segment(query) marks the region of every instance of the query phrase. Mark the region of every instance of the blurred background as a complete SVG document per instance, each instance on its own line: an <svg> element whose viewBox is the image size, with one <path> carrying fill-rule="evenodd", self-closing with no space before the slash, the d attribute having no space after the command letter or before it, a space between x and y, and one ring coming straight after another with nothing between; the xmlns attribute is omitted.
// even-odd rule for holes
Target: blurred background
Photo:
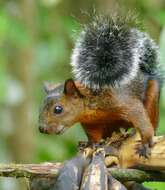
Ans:
<svg viewBox="0 0 165 190"><path fill-rule="evenodd" d="M138 15L139 19L143 23L143 27L160 46L161 63L165 64L165 35L165 0L90 0L86 1L82 0L0 0L0 163L39 163L45 161L62 161L68 159L77 153L76 145L78 141L87 139L79 125L75 125L63 135L60 136L40 134L38 130L38 118L39 108L45 95L42 87L43 81L61 82L72 76L71 69L69 64L71 51L77 35L81 27L80 23L85 23L89 18L86 13L91 13L95 10L100 13L110 13L114 10L120 7L120 11L125 12L131 11ZM26 190L25 181L19 180L0 178L0 190ZM161 102L160 127L157 134L165 134L165 89L161 96ZM165 189L164 183L146 183L146 185L158 190Z"/></svg>

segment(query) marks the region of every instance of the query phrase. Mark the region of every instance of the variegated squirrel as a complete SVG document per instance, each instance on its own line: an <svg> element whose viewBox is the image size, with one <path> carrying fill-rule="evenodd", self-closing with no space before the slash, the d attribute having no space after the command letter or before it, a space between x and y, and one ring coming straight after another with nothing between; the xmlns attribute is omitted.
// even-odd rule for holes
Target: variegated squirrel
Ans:
<svg viewBox="0 0 165 190"><path fill-rule="evenodd" d="M111 18L102 16L98 16L83 28L75 44L71 58L71 63L75 80L70 79L66 80L64 84L56 85L46 85L45 89L47 93L39 117L39 130L44 133L54 133L59 134L71 127L74 123L80 122L86 133L90 142L97 142L111 136L114 131L119 131L120 127L127 128L133 127L140 133L142 145L139 151L140 155L146 155L146 147L152 146L152 139L154 132L158 125L159 115L159 98L163 79L159 62L159 58L158 47L155 42L151 39L147 33L141 31L135 27L130 25L128 20L116 18Z"/></svg>

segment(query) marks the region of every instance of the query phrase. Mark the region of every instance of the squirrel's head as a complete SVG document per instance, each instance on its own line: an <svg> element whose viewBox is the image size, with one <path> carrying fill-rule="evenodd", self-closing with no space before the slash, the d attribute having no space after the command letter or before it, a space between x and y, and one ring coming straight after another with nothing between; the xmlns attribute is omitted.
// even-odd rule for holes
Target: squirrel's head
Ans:
<svg viewBox="0 0 165 190"><path fill-rule="evenodd" d="M56 85L58 86L52 88L52 86L48 84L45 85L44 88L47 94L46 99L45 97L44 103L40 111L39 120L39 128L40 132L50 134L54 133L56 134L60 134L64 132L64 131L75 123L78 122L79 118L80 115L83 110L84 103L83 102L83 97L72 79L67 79L69 80L66 80L64 85Z"/></svg>

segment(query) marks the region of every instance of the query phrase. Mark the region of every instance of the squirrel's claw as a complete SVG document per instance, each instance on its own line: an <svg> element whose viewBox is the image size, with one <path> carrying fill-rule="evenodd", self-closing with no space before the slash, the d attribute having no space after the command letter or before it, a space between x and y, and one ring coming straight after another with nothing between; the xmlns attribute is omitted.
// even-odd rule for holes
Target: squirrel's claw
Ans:
<svg viewBox="0 0 165 190"><path fill-rule="evenodd" d="M137 155L138 153L139 155L139 157L143 157L147 159L148 159L151 154L151 146L152 148L154 144L152 138L150 138L147 143L143 144L141 140L137 141L138 143L136 147L135 147Z"/></svg>
<svg viewBox="0 0 165 190"><path fill-rule="evenodd" d="M147 159L148 159L151 154L150 145L149 144L145 144L140 146L138 145L136 148L136 153L139 154L139 157L143 157Z"/></svg>

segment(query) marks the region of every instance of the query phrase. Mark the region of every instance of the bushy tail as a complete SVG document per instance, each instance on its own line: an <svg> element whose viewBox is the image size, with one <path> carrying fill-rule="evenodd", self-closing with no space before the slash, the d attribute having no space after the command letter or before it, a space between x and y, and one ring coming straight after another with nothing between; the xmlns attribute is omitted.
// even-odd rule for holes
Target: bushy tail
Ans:
<svg viewBox="0 0 165 190"><path fill-rule="evenodd" d="M118 18L115 19L106 17L98 16L100 17L95 18L92 22L85 26L78 39L73 50L73 52L71 60L71 64L73 68L73 72L76 79L87 87L94 89L107 88L105 87L127 84L137 76L139 70L146 73L153 73L157 68L158 62L157 51L157 47L151 38L147 34L140 31L130 24L126 19L122 20Z"/></svg>

